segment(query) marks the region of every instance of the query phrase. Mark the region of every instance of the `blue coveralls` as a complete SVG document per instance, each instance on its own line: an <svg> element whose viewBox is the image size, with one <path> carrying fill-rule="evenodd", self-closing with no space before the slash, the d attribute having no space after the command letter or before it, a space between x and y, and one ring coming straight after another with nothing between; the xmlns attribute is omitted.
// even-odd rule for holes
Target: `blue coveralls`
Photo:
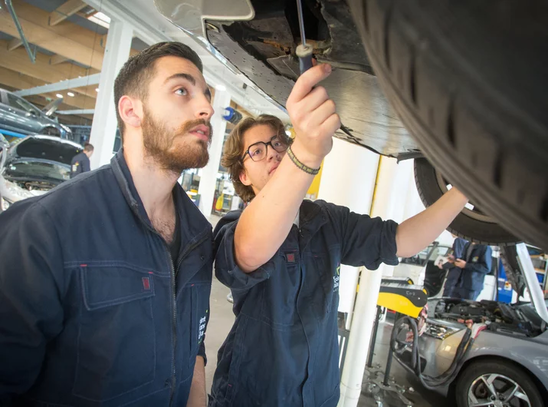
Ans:
<svg viewBox="0 0 548 407"><path fill-rule="evenodd" d="M483 288L485 276L490 272L492 263L492 250L490 246L476 244L466 243L461 258L467 262L466 266L462 269L455 266L450 268L444 291L444 296L471 300L475 300L481 292ZM447 287L449 283L453 284L453 289L450 295L446 295Z"/></svg>
<svg viewBox="0 0 548 407"><path fill-rule="evenodd" d="M227 338L218 353L218 365L213 381L211 406L218 407L276 406L283 407L335 407L338 401L340 375L338 365L339 353L337 319L339 295L340 264L345 264L376 269L383 262L392 265L398 264L396 253L396 223L353 213L346 208L320 201L304 201L301 206L299 220L300 227L293 225L287 238L272 259L255 271L247 274L237 267L234 257L234 234L239 214L230 213L214 235L218 250L216 258L216 275L219 280L232 289L236 320Z"/></svg>
<svg viewBox="0 0 548 407"><path fill-rule="evenodd" d="M452 263L448 262L442 265L444 269L448 270L445 284L443 293L443 297L453 297L461 274L461 269L455 266ZM469 241L457 237L454 241L451 253L455 259L463 259L465 254L464 250Z"/></svg>
<svg viewBox="0 0 548 407"><path fill-rule="evenodd" d="M73 157L71 161L71 172L70 177L73 178L79 174L85 173L90 171L90 160L88 156L83 152L81 152Z"/></svg>
<svg viewBox="0 0 548 407"><path fill-rule="evenodd" d="M205 358L204 335L209 315L209 299L212 275L212 233L211 226L177 183L172 190L180 225L181 245L177 259L173 258L165 242L152 226L123 155L121 149L110 164L66 182L47 194L18 202L0 215L0 260L0 406L35 407L185 407L189 396L197 354Z"/></svg>

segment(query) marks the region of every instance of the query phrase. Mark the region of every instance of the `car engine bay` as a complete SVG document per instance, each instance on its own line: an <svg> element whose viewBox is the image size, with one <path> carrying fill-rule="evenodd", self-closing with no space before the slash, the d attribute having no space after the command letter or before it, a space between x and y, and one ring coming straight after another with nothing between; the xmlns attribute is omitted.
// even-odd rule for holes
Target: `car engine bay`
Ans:
<svg viewBox="0 0 548 407"><path fill-rule="evenodd" d="M453 299L440 299L432 309L435 320L441 320L455 322L470 327L474 324L486 324L486 330L503 334L520 336L525 337L534 337L540 334L546 330L546 323L542 321L529 303L511 305L495 301L490 301L484 300L480 302L465 301ZM439 324L433 323L434 321L429 320L430 329L426 331L432 336L436 336L435 333L441 333Z"/></svg>

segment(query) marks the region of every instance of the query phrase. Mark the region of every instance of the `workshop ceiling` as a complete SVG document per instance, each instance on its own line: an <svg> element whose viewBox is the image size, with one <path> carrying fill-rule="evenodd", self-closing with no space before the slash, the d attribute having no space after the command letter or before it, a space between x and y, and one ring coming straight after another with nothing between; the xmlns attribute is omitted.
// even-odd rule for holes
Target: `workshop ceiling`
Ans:
<svg viewBox="0 0 548 407"><path fill-rule="evenodd" d="M21 41L15 24L5 5L0 10L0 87L13 91L25 89L89 75L100 72L102 64L108 29L90 20L97 12L81 0L13 0L12 4L32 51L36 53L36 62L32 63ZM62 94L64 99L59 111L87 110L94 109L98 85L92 85L46 93L24 97L41 108L55 98L57 94ZM92 115L62 115L61 120L66 123L91 125ZM132 55L147 47L144 42L135 37L132 43ZM69 92L75 96L69 96Z"/></svg>
<svg viewBox="0 0 548 407"><path fill-rule="evenodd" d="M13 91L18 91L100 73L103 60L108 30L108 17L87 3L94 4L93 1L71 0L12 0L13 7L32 51L36 53L36 59L34 64L27 53L20 38L16 25L5 5L1 3L0 14L0 87ZM42 107L61 94L64 102L59 107L60 112L87 110L94 110L98 88L97 83L79 87L30 95L22 95L33 104ZM234 81L230 85L241 91L243 83L239 83L233 73L226 73L226 68L202 49L199 53L204 60L204 64L209 71L216 70L214 77ZM60 114L60 121L69 124L91 125L92 114ZM140 0L131 4L135 8L151 17L153 0ZM136 36L132 40L131 56L147 47L145 42ZM188 42L188 37L167 22L161 22L166 28L176 33L173 39ZM116 6L116 1L103 0L98 4L103 5L112 3ZM271 106L269 101L263 107L263 111L277 107ZM260 105L254 100L254 106Z"/></svg>

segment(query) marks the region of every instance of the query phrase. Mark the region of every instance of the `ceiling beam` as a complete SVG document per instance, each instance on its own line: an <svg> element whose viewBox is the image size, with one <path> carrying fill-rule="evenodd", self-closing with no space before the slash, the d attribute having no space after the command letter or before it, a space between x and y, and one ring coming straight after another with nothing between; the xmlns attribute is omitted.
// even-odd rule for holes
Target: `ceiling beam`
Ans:
<svg viewBox="0 0 548 407"><path fill-rule="evenodd" d="M50 13L49 18L49 25L54 26L63 21L68 17L76 13L87 6L87 4L80 0L69 0L57 8L57 9Z"/></svg>
<svg viewBox="0 0 548 407"><path fill-rule="evenodd" d="M125 6L118 3L114 4L112 2L101 0L85 0L86 3L95 9L102 12L111 18L128 23L133 29L135 35L149 45L164 41L171 41L172 39L166 34L143 19L139 18L131 11L131 6L129 9Z"/></svg>
<svg viewBox="0 0 548 407"><path fill-rule="evenodd" d="M0 66L13 71L22 73L26 75L43 81L47 83L56 82L69 79L78 78L78 76L87 76L99 71L92 69L86 69L76 65L67 63L59 65L53 66L49 64L50 57L39 52L37 53L35 64L31 63L24 49L20 48L10 52L7 51L7 40L0 40ZM76 90L80 93L83 92Z"/></svg>
<svg viewBox="0 0 548 407"><path fill-rule="evenodd" d="M100 73L96 74L79 78L75 78L58 82L40 86L25 89L15 92L18 96L26 96L45 93L50 92L56 92L66 90L74 89L86 86L95 85L99 83L100 77ZM94 90L97 87L93 87L93 91L92 95L96 93Z"/></svg>
<svg viewBox="0 0 548 407"><path fill-rule="evenodd" d="M69 110L57 111L56 113L60 115L83 115L81 114L93 115L94 113L94 109L82 109L78 110Z"/></svg>
<svg viewBox="0 0 548 407"><path fill-rule="evenodd" d="M8 51L12 51L23 45L23 41L21 39L17 38L13 38L13 39L9 41L8 46Z"/></svg>
<svg viewBox="0 0 548 407"><path fill-rule="evenodd" d="M7 86L16 90L23 88L30 88L35 86L40 85L46 84L46 82L33 78L12 70L0 67L0 83L3 87Z"/></svg>
<svg viewBox="0 0 548 407"><path fill-rule="evenodd" d="M61 55L55 55L51 57L50 58L50 65L55 65L69 61L69 59Z"/></svg>
<svg viewBox="0 0 548 407"><path fill-rule="evenodd" d="M39 85L47 85L47 83L14 71L0 67L0 86L8 89L17 94L19 89L24 89L28 88L35 89ZM68 105L74 108L87 108L94 107L96 102L97 93L95 90L98 85L91 85L87 87L81 87L77 89L72 89L73 93L77 94L74 98L70 97L64 92L62 92ZM50 92L46 92L41 94L45 98L55 99L58 92L63 90L53 90ZM28 99L40 94L37 93L23 96ZM81 99L77 98L81 95L85 96L87 98Z"/></svg>
<svg viewBox="0 0 548 407"><path fill-rule="evenodd" d="M97 97L97 93L98 85L94 84L94 85L85 86L72 88L73 91L87 96L95 98Z"/></svg>
<svg viewBox="0 0 548 407"><path fill-rule="evenodd" d="M25 18L25 12L20 12L19 6L16 11L21 25L29 43L66 57L85 65L100 70L103 62L104 49L98 44L94 47L87 47L80 43L74 40L72 35L63 36L53 30L57 27L48 27L46 18L40 25ZM14 37L18 37L19 35L16 25L7 10L0 9L0 30ZM91 31L87 30L92 37L95 34ZM31 7L37 10L39 8ZM68 24L75 25L71 23L66 23Z"/></svg>
<svg viewBox="0 0 548 407"><path fill-rule="evenodd" d="M66 105L66 109L95 109L96 99L89 97L83 95L77 94L73 97L68 96L66 93L63 93L63 104ZM47 99L55 100L57 97L55 93L48 93L40 95Z"/></svg>
<svg viewBox="0 0 548 407"><path fill-rule="evenodd" d="M49 16L49 12L33 6L21 0L13 0L13 2L18 18L27 22L32 23L33 26L37 26L45 30L63 37L67 37L79 44L87 48L92 49L101 35L95 31L84 28L69 21L64 22L55 26L51 26L48 24Z"/></svg>
<svg viewBox="0 0 548 407"><path fill-rule="evenodd" d="M13 71L4 68L0 68L0 87L3 87L16 90L21 87L30 87L36 85L37 81L34 79ZM61 92L64 96L64 103L71 108L86 109L94 108L96 101L96 91L86 96L75 92L74 90L75 96L73 97L68 96L66 92ZM51 92L44 92L39 95L44 98L55 99L57 98L56 93L61 93L59 92L53 91ZM30 100L33 96L37 96L39 94L31 94L29 95L24 95L25 98ZM15 95L19 92L14 91Z"/></svg>
<svg viewBox="0 0 548 407"><path fill-rule="evenodd" d="M49 13L20 0L13 1L20 22L23 27L28 41L58 55L62 56L98 70L102 70L102 61L106 45L106 35L101 35L94 31L79 26L68 21L54 26L48 25ZM19 35L9 13L3 9L0 9L0 32L4 32L18 39ZM135 55L139 51L132 49L129 55Z"/></svg>

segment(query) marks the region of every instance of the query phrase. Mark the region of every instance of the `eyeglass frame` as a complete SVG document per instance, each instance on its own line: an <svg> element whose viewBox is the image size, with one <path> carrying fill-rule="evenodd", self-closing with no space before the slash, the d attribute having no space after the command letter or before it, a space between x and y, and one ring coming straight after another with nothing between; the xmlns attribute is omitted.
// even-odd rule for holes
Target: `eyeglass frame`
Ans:
<svg viewBox="0 0 548 407"><path fill-rule="evenodd" d="M248 147L244 154L240 159L242 163L248 155L252 161L257 162L264 160L268 153L268 145L275 151L279 153L283 153L288 149L291 144L291 139L287 140L290 142L286 143L282 142L283 138L276 134L272 136L268 142L259 141L252 144ZM257 161L253 160L253 158L249 150L254 146L259 144L264 144L266 152L265 153L265 157ZM276 138L280 139L281 144L285 146L285 150L279 151L272 145L272 141Z"/></svg>

